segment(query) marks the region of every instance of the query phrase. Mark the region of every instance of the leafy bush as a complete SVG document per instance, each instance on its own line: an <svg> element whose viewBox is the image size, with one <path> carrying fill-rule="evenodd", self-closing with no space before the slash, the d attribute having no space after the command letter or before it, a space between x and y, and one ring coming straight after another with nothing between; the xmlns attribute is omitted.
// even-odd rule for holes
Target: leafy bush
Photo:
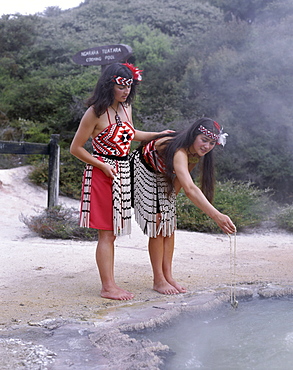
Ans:
<svg viewBox="0 0 293 370"><path fill-rule="evenodd" d="M70 154L69 149L61 149L61 153L60 176L60 191L63 195L71 197L75 199L80 199L81 193L83 172L85 168L85 163L77 159L77 158Z"/></svg>
<svg viewBox="0 0 293 370"><path fill-rule="evenodd" d="M80 197L83 171L85 167L84 163L80 161L70 154L69 149L65 149L61 148L60 161L60 180L59 184L60 188L60 194L71 197L75 199L79 199ZM42 186L47 186L48 182L48 157L46 157L33 163L34 166L32 170L29 175L29 178L34 184Z"/></svg>
<svg viewBox="0 0 293 370"><path fill-rule="evenodd" d="M219 211L229 216L236 226L238 231L248 226L255 226L265 219L269 212L270 203L269 200L269 191L261 190L255 187L250 183L238 183L234 181L222 182L217 183L214 205ZM220 233L220 229L215 222L194 205L185 195L181 190L177 197L177 212L178 228L192 231Z"/></svg>
<svg viewBox="0 0 293 370"><path fill-rule="evenodd" d="M275 221L277 225L281 228L285 229L285 230L293 232L293 207L292 205L284 208L275 216Z"/></svg>
<svg viewBox="0 0 293 370"><path fill-rule="evenodd" d="M25 141L41 143L48 143L50 139L50 135L46 126L46 124L39 122L20 118L5 122L5 123L0 125L0 136L1 140L8 141Z"/></svg>
<svg viewBox="0 0 293 370"><path fill-rule="evenodd" d="M48 162L48 158L44 158L40 161L37 161L33 163L33 167L31 172L30 172L28 176L30 181L35 184L41 186L47 185L48 183L48 166L49 166Z"/></svg>
<svg viewBox="0 0 293 370"><path fill-rule="evenodd" d="M45 124L19 118L20 119L4 122L4 123L0 121L0 140L7 141L23 142L42 143L48 144L50 140L50 136L48 132ZM43 155L35 155L13 154L0 154L0 168L11 168L23 165L32 164L42 165ZM47 177L47 172L45 176Z"/></svg>
<svg viewBox="0 0 293 370"><path fill-rule="evenodd" d="M80 227L78 226L79 212L72 208L67 208L63 206L55 206L57 207L48 208L44 211L37 215L28 217L21 215L21 221L25 223L29 228L43 238L48 239L64 239L87 240L97 240L97 230Z"/></svg>

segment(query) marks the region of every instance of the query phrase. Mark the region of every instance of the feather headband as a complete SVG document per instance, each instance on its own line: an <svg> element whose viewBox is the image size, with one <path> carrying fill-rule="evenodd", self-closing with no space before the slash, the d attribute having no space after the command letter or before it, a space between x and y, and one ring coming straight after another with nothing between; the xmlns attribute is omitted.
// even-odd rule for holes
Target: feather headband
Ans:
<svg viewBox="0 0 293 370"><path fill-rule="evenodd" d="M198 130L204 134L206 136L216 141L218 145L220 145L225 146L226 142L226 138L228 135L227 133L223 133L223 128L221 128L219 124L215 121L214 122L214 126L218 129L220 133L218 134L213 133L202 125L199 126Z"/></svg>
<svg viewBox="0 0 293 370"><path fill-rule="evenodd" d="M123 65L127 67L131 72L133 77L131 78L125 78L117 75L113 76L113 80L116 84L126 86L131 86L135 80L138 82L142 80L141 72L143 71L138 69L138 68L131 64L127 63L123 63Z"/></svg>

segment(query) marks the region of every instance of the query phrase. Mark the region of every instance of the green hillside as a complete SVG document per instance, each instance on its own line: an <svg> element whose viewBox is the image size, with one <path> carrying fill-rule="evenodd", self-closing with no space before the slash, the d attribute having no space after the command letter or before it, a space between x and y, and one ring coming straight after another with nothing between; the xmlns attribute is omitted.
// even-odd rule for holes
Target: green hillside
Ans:
<svg viewBox="0 0 293 370"><path fill-rule="evenodd" d="M211 117L221 123L229 134L225 150L218 150L218 180L230 179L253 182L261 188L273 188L277 199L290 203L293 195L293 107L292 100L293 92L292 33L293 5L290 0L212 0L208 1L192 0L150 0L146 2L141 0L86 0L78 7L64 11L57 7L49 7L41 14L31 16L15 15L4 15L0 20L0 139L47 142L51 133L59 133L64 154L63 162L71 161L67 152L68 147L85 109L84 102L95 85L101 70L101 66L83 66L73 63L72 56L78 51L92 47L114 44L127 44L134 50L130 61L144 70L142 83L133 108L135 127L146 130L177 129L203 115Z"/></svg>

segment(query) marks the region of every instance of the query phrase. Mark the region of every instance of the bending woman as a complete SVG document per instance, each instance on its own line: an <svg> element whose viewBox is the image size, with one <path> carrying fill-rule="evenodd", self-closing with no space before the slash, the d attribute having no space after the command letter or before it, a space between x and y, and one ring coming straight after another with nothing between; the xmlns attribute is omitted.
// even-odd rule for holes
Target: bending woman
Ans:
<svg viewBox="0 0 293 370"><path fill-rule="evenodd" d="M149 236L149 251L154 280L153 289L163 294L174 294L183 293L187 290L172 278L172 264L174 248L174 232L176 228L176 196L182 187L186 195L194 204L215 221L225 233L233 233L237 230L230 218L217 210L212 204L214 192L214 171L212 151L216 144L224 144L226 134L222 134L218 123L208 118L201 118L185 130L161 135L142 145L131 154L133 203L136 220L145 234ZM201 190L195 185L190 173L197 164L201 164Z"/></svg>

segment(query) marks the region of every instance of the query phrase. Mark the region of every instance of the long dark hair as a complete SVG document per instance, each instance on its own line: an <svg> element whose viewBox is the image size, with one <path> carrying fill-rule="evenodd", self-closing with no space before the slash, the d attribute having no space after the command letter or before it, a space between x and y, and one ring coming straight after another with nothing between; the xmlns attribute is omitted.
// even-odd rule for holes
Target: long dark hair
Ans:
<svg viewBox="0 0 293 370"><path fill-rule="evenodd" d="M218 124L215 125L215 121L209 118L201 118L196 121L186 129L165 135L160 135L156 138L165 137L169 137L158 149L159 154L163 158L166 168L165 176L168 183L168 194L174 189L174 181L175 177L174 172L173 159L176 151L182 148L187 149L193 144L196 137L203 132L199 131L200 124L211 132L217 135L220 133ZM213 149L201 158L200 175L200 186L202 191L208 200L213 202L215 182L214 170Z"/></svg>
<svg viewBox="0 0 293 370"><path fill-rule="evenodd" d="M114 76L120 76L128 79L133 78L131 70L127 67L121 63L113 63L107 67L99 79L96 85L91 97L86 102L88 107L93 106L96 116L99 117L106 111L108 107L112 105L114 101L114 84L115 86ZM126 100L125 104L130 105L134 98L136 90L137 81L135 79L131 86L131 90Z"/></svg>

